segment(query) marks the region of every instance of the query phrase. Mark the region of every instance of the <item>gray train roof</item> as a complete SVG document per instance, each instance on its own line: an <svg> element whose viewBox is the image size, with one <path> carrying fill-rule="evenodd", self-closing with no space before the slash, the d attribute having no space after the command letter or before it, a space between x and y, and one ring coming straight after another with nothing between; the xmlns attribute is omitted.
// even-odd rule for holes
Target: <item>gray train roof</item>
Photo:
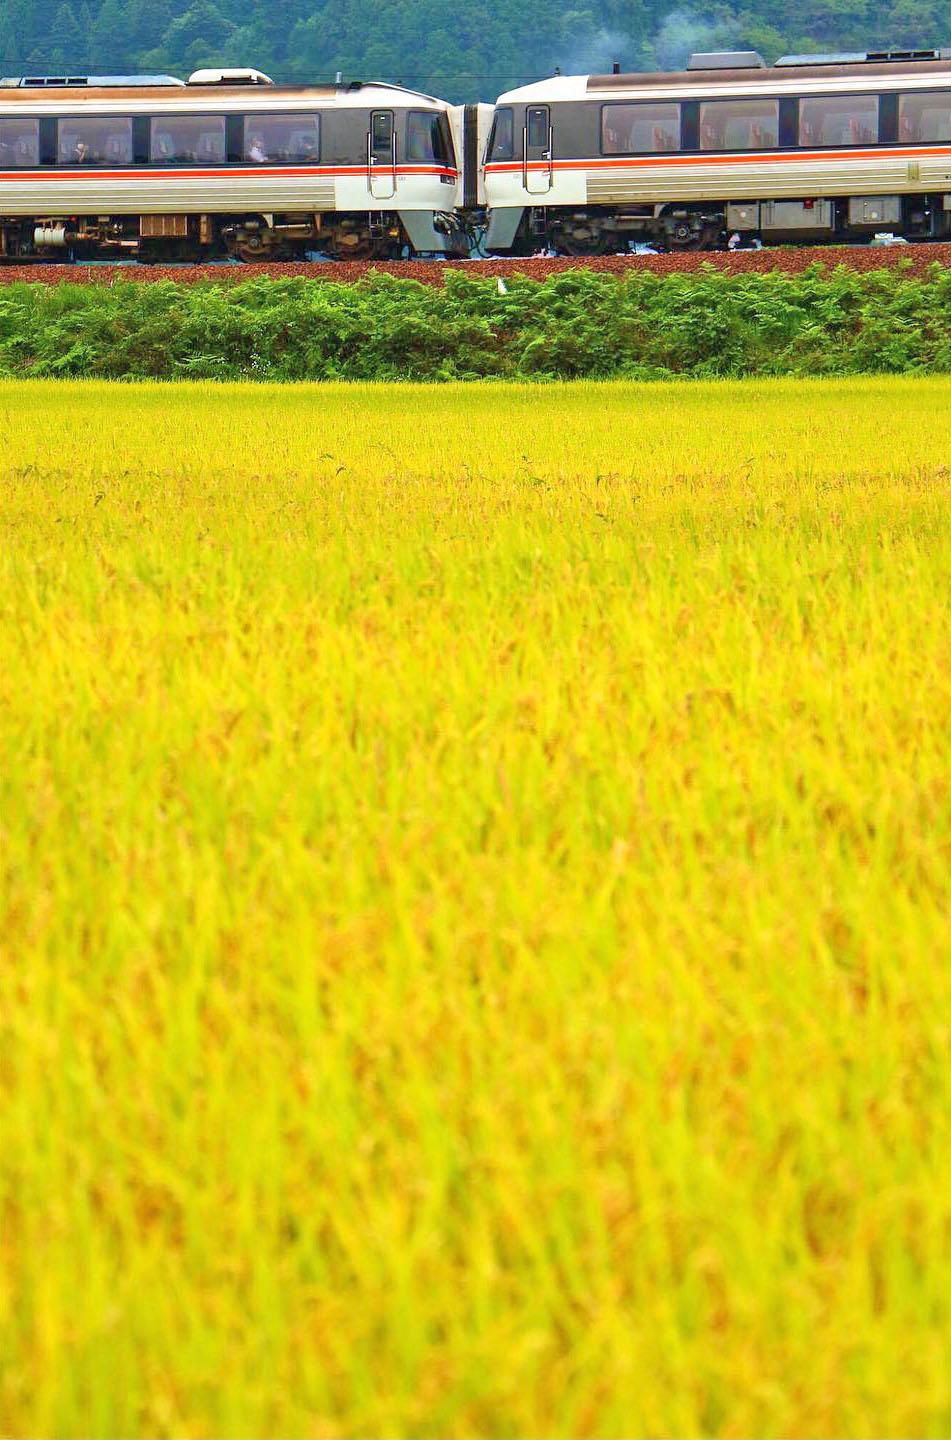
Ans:
<svg viewBox="0 0 951 1440"><path fill-rule="evenodd" d="M439 98L397 83L373 80L353 80L335 85L277 85L259 71L206 69L194 73L187 82L170 75L99 76L74 74L49 76L0 77L0 90L46 92L53 98L65 92L64 99L80 98L87 91L111 91L185 90L191 93L213 91L230 95L255 93L284 96L315 95L334 97L348 94L372 100L375 92L385 92L387 96L400 95L439 104L445 103Z"/></svg>
<svg viewBox="0 0 951 1440"><path fill-rule="evenodd" d="M184 81L169 75L114 76L71 75L0 77L0 89L43 89L78 88L174 87L184 87Z"/></svg>
<svg viewBox="0 0 951 1440"><path fill-rule="evenodd" d="M313 109L370 110L377 108L416 107L434 111L448 109L446 101L404 87L383 82L353 82L341 85L309 86L282 86L258 84L118 84L96 87L86 85L0 88L0 110L6 118L16 113L55 117L67 111L87 112L93 108L97 114L185 113L212 109L218 113L234 114L276 111L301 111Z"/></svg>
<svg viewBox="0 0 951 1440"><path fill-rule="evenodd" d="M560 75L512 89L499 97L498 103L544 104L595 98L678 98L722 94L769 93L773 95L832 92L847 82L850 90L920 88L951 83L951 49L930 52L933 58L909 61L883 60L839 61L838 57L811 57L813 64L799 64L799 57L788 57L786 65L772 67L747 65L731 69L716 67L677 72L637 72L582 75Z"/></svg>

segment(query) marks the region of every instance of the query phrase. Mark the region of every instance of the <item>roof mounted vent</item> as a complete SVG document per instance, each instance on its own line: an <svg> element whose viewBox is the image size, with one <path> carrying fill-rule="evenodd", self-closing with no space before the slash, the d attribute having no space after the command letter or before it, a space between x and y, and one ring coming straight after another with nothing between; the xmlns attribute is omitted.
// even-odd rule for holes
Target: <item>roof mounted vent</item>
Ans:
<svg viewBox="0 0 951 1440"><path fill-rule="evenodd" d="M923 49L919 50L885 50L870 52L849 52L825 54L794 54L780 57L776 62L776 68L824 66L837 66L851 64L902 63L936 61L951 59L951 49Z"/></svg>
<svg viewBox="0 0 951 1440"><path fill-rule="evenodd" d="M188 84L192 86L264 85L274 85L273 79L258 70L249 68L247 69L203 69L196 71L189 77Z"/></svg>
<svg viewBox="0 0 951 1440"><path fill-rule="evenodd" d="M35 76L5 77L0 80L0 88L24 88L47 89L68 87L99 88L124 88L133 87L182 86L183 82L175 77L167 75L122 76L74 75Z"/></svg>
<svg viewBox="0 0 951 1440"><path fill-rule="evenodd" d="M951 52L937 49L922 49L918 50L890 50L871 52L867 52L865 59L870 62L932 61L948 58Z"/></svg>
<svg viewBox="0 0 951 1440"><path fill-rule="evenodd" d="M760 53L755 51L723 51L721 52L699 52L691 55L687 65L687 71L741 69L757 69L766 68L766 62Z"/></svg>

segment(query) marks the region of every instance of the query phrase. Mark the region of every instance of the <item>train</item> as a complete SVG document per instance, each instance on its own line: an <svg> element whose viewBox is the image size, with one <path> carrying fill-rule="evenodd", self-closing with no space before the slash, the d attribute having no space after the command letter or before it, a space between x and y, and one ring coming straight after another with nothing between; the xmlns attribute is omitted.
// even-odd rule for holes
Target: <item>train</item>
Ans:
<svg viewBox="0 0 951 1440"><path fill-rule="evenodd" d="M559 75L511 90L490 103L459 106L398 84L355 81L323 86L282 86L255 69L204 69L189 76L23 76L0 78L0 261L125 257L147 262L186 260L378 259L438 255L450 260L478 253L595 255L643 244L662 249L712 249L738 243L862 241L884 232L916 241L951 238L951 49L784 56L771 66L753 51L694 54L683 72Z"/></svg>

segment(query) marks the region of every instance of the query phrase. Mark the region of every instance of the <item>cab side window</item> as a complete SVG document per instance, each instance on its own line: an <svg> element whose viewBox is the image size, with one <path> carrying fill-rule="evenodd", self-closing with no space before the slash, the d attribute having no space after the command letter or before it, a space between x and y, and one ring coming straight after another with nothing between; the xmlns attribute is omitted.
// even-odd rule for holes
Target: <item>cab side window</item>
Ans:
<svg viewBox="0 0 951 1440"><path fill-rule="evenodd" d="M502 107L496 111L491 138L488 149L488 160L493 161L505 161L512 160L514 156L514 121L513 110L509 107Z"/></svg>
<svg viewBox="0 0 951 1440"><path fill-rule="evenodd" d="M407 118L406 139L406 158L409 163L435 162L440 141L438 130L438 118L435 113L421 112L410 112Z"/></svg>

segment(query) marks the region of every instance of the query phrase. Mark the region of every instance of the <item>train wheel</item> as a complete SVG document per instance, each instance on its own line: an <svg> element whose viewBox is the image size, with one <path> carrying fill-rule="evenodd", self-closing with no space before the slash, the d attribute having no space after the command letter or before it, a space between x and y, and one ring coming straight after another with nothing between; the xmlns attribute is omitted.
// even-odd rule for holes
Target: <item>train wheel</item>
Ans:
<svg viewBox="0 0 951 1440"><path fill-rule="evenodd" d="M602 232L583 237L563 233L557 236L555 241L557 248L563 250L567 255L578 258L603 255L608 252L611 242L611 238L607 233Z"/></svg>
<svg viewBox="0 0 951 1440"><path fill-rule="evenodd" d="M694 229L685 219L675 223L668 232L668 242L672 248L683 250L695 250L701 248L702 242L702 231Z"/></svg>
<svg viewBox="0 0 951 1440"><path fill-rule="evenodd" d="M375 259L384 259L388 257L388 248L386 244L371 236L353 237L348 233L345 244L334 244L327 252L333 259L343 261L367 261Z"/></svg>
<svg viewBox="0 0 951 1440"><path fill-rule="evenodd" d="M278 258L270 247L266 247L259 242L252 240L247 242L242 242L237 245L234 252L238 259L245 263L260 263Z"/></svg>
<svg viewBox="0 0 951 1440"><path fill-rule="evenodd" d="M685 220L680 220L667 232L667 242L671 249L692 251L712 249L716 242L719 231L715 224L707 224L695 229Z"/></svg>

